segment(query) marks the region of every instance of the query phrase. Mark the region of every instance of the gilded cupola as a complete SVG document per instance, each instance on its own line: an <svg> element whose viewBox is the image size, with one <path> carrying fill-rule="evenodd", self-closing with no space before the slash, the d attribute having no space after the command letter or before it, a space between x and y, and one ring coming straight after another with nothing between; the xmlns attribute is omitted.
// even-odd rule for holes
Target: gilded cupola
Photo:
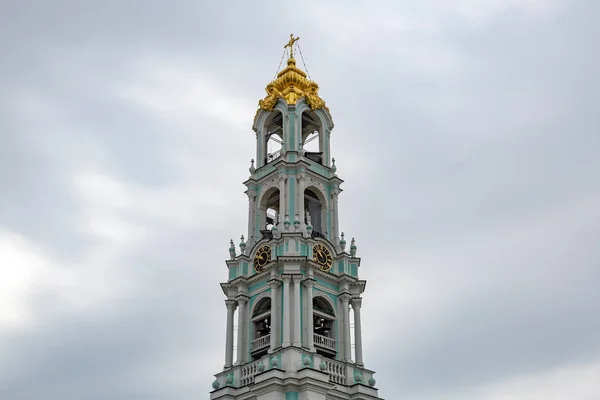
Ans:
<svg viewBox="0 0 600 400"><path fill-rule="evenodd" d="M319 97L318 93L319 87L317 83L307 78L307 74L296 66L296 62L293 49L294 44L299 38L295 38L290 34L290 40L283 48L289 48L289 57L287 61L287 67L277 74L276 78L267 85L265 89L267 94L265 98L259 101L259 108L269 111L273 110L279 98L285 99L286 103L291 105L296 103L299 99L304 98L311 109L314 110L321 108L327 109L324 101Z"/></svg>

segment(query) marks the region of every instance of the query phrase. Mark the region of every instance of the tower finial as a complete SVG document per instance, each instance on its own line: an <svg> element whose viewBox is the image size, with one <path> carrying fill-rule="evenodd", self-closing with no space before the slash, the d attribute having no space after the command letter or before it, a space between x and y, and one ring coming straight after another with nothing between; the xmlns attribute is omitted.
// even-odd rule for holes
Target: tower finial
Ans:
<svg viewBox="0 0 600 400"><path fill-rule="evenodd" d="M299 37L294 38L292 33L291 35L290 33L290 39L288 43L284 46L284 49L289 47L290 54L289 58L293 58L293 47L294 43L300 39Z"/></svg>

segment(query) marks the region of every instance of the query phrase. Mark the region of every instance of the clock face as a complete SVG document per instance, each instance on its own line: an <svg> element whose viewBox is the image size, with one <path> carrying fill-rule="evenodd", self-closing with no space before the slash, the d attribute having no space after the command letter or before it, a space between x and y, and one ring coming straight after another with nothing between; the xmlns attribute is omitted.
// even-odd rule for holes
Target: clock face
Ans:
<svg viewBox="0 0 600 400"><path fill-rule="evenodd" d="M332 256L328 248L321 244L317 244L313 246L313 261L319 264L319 268L324 271L330 270L332 266Z"/></svg>
<svg viewBox="0 0 600 400"><path fill-rule="evenodd" d="M264 267L271 261L271 247L268 245L264 245L258 249L254 258L254 268L256 272L260 272L264 271Z"/></svg>

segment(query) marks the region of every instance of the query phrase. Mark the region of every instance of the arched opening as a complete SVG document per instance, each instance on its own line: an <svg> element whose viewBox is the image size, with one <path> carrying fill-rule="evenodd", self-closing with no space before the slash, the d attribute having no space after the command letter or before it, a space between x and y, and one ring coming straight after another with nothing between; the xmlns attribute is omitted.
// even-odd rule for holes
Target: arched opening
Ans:
<svg viewBox="0 0 600 400"><path fill-rule="evenodd" d="M308 223L308 217L310 214L310 221L313 228L312 235L314 237L325 237L326 231L324 223L326 218L325 213L325 199L319 191L313 188L307 188L304 192L305 223Z"/></svg>
<svg viewBox="0 0 600 400"><path fill-rule="evenodd" d="M324 145L322 135L322 125L319 118L314 111L307 110L302 113L302 126L301 130L302 140L302 146L305 152L305 157L320 164L323 164L323 157Z"/></svg>
<svg viewBox="0 0 600 400"><path fill-rule="evenodd" d="M268 296L258 301L252 313L252 325L253 337L251 343L251 354L254 359L264 356L267 352L270 344L271 324L271 300Z"/></svg>
<svg viewBox="0 0 600 400"><path fill-rule="evenodd" d="M259 223L260 231L263 236L271 236L273 226L277 224L280 204L280 191L276 188L270 188L262 198L260 204Z"/></svg>
<svg viewBox="0 0 600 400"><path fill-rule="evenodd" d="M314 345L318 353L329 358L335 358L336 354L335 325L335 313L330 303L323 297L318 296L313 298L313 325L314 329L313 336Z"/></svg>
<svg viewBox="0 0 600 400"><path fill-rule="evenodd" d="M283 147L283 117L281 112L274 110L266 120L264 126L264 163L265 165L275 160L281 156L281 151Z"/></svg>

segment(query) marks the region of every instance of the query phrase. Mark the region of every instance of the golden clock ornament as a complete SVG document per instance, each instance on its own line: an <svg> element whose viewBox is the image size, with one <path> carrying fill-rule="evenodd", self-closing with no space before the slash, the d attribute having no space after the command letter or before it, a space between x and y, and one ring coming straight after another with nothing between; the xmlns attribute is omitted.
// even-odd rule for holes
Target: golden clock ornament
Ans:
<svg viewBox="0 0 600 400"><path fill-rule="evenodd" d="M265 267L271 260L271 255L272 253L270 245L262 245L257 251L254 258L253 265L254 263L254 268L256 272L260 272L264 271Z"/></svg>
<svg viewBox="0 0 600 400"><path fill-rule="evenodd" d="M321 244L315 244L313 247L313 261L319 265L319 269L325 271L329 271L332 266L332 257L331 253L327 247Z"/></svg>

